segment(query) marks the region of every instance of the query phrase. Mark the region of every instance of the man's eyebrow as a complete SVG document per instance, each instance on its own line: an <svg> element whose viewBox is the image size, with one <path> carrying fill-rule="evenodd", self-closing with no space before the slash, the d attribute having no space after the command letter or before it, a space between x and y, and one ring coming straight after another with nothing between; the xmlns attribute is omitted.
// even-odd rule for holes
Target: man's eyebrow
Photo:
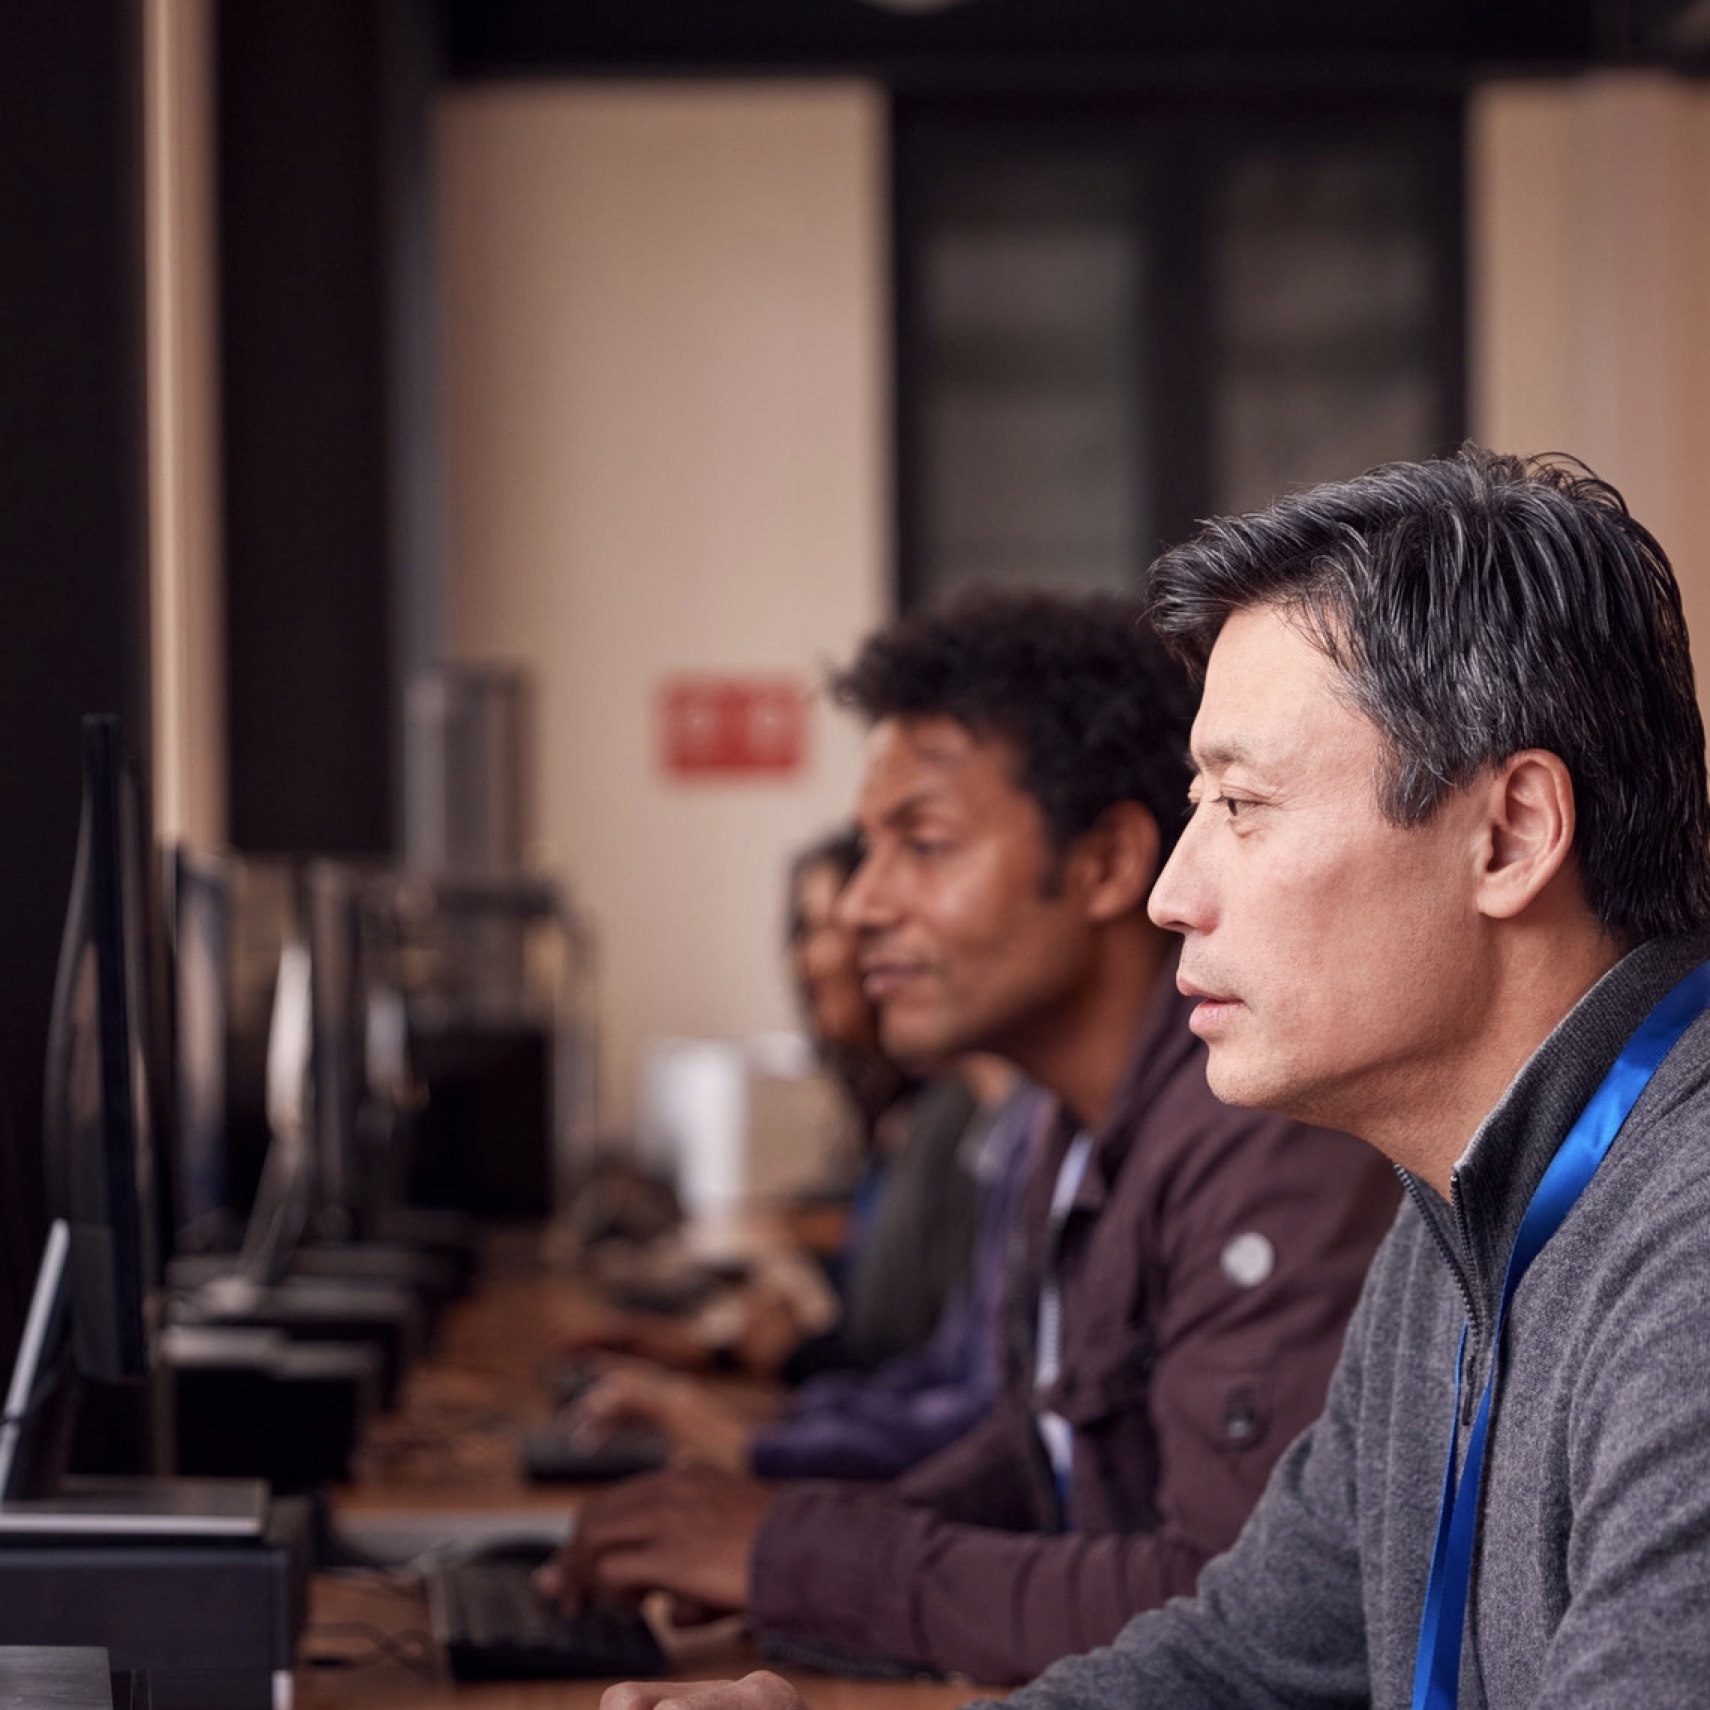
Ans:
<svg viewBox="0 0 1710 1710"><path fill-rule="evenodd" d="M895 824L940 804L944 792L940 786L933 784L925 784L887 808L881 820L882 824Z"/></svg>
<svg viewBox="0 0 1710 1710"><path fill-rule="evenodd" d="M1196 749L1190 746L1188 761L1190 768L1200 772L1210 767L1220 769L1252 761L1251 745L1238 736L1219 739Z"/></svg>

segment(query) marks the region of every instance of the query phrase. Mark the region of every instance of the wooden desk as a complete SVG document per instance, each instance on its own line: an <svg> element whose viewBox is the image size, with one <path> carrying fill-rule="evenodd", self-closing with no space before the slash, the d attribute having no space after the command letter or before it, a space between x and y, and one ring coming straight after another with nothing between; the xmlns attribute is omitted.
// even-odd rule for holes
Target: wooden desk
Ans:
<svg viewBox="0 0 1710 1710"><path fill-rule="evenodd" d="M532 1522L574 1512L579 1496L572 1488L532 1486L520 1474L517 1449L521 1431L548 1421L551 1403L541 1374L559 1337L590 1309L577 1287L516 1259L447 1315L431 1359L409 1375L398 1415L382 1421L360 1454L353 1481L333 1494L334 1521L373 1522L407 1514L513 1513ZM309 1625L296 1678L298 1710L420 1710L453 1703L474 1710L594 1710L606 1682L553 1682L459 1685L434 1669L425 1598L418 1592L377 1575L322 1576L313 1584ZM947 1710L977 1694L961 1683L862 1683L799 1670L778 1670L794 1682L813 1710ZM756 1649L732 1621L712 1632L679 1635L671 1642L681 1678L722 1678L762 1666ZM388 1655L379 1642L402 1648L405 1656Z"/></svg>
<svg viewBox="0 0 1710 1710"><path fill-rule="evenodd" d="M483 1282L475 1296L451 1308L439 1330L433 1356L409 1374L397 1413L378 1421L357 1455L352 1482L333 1493L334 1515L351 1516L407 1510L512 1508L567 1511L572 1504L562 1488L530 1486L520 1473L519 1448L522 1432L548 1423L552 1404L542 1375L560 1334L588 1309L572 1285L544 1274L504 1273Z"/></svg>
<svg viewBox="0 0 1710 1710"><path fill-rule="evenodd" d="M344 1656L354 1659L345 1667L331 1667L306 1660L297 1670L297 1710L424 1710L453 1705L470 1710L594 1710L607 1682L573 1681L458 1684L431 1667L426 1606L419 1594L324 1575L314 1585L310 1624L303 1646L304 1658ZM955 1683L851 1681L799 1669L780 1668L813 1710L950 1710L976 1695L974 1688ZM723 1622L719 1632L677 1640L674 1678L730 1678L764 1666L753 1644ZM405 1648L422 1667L386 1655L375 1647L381 1634Z"/></svg>

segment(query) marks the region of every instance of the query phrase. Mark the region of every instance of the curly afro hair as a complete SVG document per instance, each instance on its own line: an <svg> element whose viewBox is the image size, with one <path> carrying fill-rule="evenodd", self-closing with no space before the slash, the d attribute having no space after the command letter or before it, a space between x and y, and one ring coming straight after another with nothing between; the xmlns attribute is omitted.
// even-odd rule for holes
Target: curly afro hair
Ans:
<svg viewBox="0 0 1710 1710"><path fill-rule="evenodd" d="M1137 601L1114 596L1070 598L1037 591L981 590L907 617L868 638L852 664L831 680L833 698L873 722L945 716L979 737L1000 737L1016 752L1016 782L1036 801L1056 852L1061 853L1117 802L1138 802L1153 815L1166 856L1179 833L1188 778L1187 745L1195 698L1187 672L1159 643Z"/></svg>

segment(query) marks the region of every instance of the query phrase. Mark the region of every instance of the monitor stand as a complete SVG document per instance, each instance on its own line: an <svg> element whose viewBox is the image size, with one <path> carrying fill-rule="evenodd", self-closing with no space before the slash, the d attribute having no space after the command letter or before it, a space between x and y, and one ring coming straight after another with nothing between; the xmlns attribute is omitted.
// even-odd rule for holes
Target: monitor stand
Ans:
<svg viewBox="0 0 1710 1710"><path fill-rule="evenodd" d="M288 1277L277 1283L256 1283L231 1268L209 1279L197 1267L175 1260L168 1268L168 1288L173 1292L168 1321L175 1326L277 1329L294 1340L357 1341L376 1345L382 1356L382 1406L394 1406L404 1374L425 1347L426 1327L422 1304L404 1289L382 1283L311 1277Z"/></svg>

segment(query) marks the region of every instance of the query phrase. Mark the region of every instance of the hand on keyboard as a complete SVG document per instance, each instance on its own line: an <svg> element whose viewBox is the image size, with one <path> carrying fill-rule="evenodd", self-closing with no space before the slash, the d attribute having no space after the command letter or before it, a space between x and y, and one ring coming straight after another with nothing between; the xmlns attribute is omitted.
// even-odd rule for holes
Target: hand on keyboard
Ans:
<svg viewBox="0 0 1710 1710"><path fill-rule="evenodd" d="M570 1543L542 1577L542 1585L568 1610L616 1598L638 1599L651 1591L663 1590L708 1612L732 1613L746 1608L753 1544L772 1502L772 1493L759 1482L702 1466L685 1466L615 1484L590 1496L581 1509Z"/></svg>

